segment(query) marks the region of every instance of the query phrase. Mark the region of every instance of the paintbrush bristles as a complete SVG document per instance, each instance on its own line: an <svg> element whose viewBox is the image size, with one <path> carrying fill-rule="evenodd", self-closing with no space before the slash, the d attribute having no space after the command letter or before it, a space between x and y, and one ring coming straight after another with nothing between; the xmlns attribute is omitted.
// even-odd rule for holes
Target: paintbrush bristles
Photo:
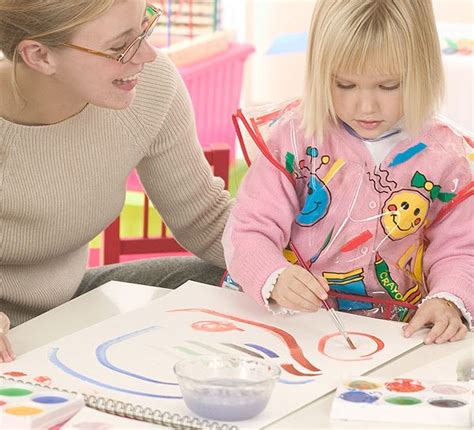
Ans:
<svg viewBox="0 0 474 430"><path fill-rule="evenodd" d="M351 339L350 339L347 335L346 340L349 345L351 349L355 350L356 348L355 344L353 343Z"/></svg>

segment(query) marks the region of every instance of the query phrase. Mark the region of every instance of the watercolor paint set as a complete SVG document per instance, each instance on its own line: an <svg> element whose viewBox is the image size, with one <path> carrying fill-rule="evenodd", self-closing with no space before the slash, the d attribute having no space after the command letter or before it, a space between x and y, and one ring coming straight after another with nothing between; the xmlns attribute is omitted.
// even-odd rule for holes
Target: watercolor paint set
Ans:
<svg viewBox="0 0 474 430"><path fill-rule="evenodd" d="M333 401L330 415L331 419L401 423L424 424L435 424L439 426L462 427L471 427L472 390L468 384L461 382L431 382L405 378L396 378L385 380L360 376L348 380L338 387Z"/></svg>
<svg viewBox="0 0 474 430"><path fill-rule="evenodd" d="M34 429L48 429L67 420L80 410L85 405L82 396L71 394L67 394L61 391L38 387L28 384L10 383L6 381L0 383L0 429L23 429L27 430Z"/></svg>

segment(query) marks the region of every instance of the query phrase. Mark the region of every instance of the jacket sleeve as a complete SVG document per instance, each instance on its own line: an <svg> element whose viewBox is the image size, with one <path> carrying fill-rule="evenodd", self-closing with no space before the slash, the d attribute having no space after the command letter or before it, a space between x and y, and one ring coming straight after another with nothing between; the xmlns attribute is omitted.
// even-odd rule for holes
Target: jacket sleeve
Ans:
<svg viewBox="0 0 474 430"><path fill-rule="evenodd" d="M260 154L251 166L239 190L236 205L233 209L223 237L224 249L227 266L232 279L240 285L244 291L254 298L257 302L263 305L262 288L270 275L279 269L284 268L290 265L284 257L282 253L290 238L292 223L298 213L299 207L297 196L293 185L284 174L269 162L264 156Z"/></svg>
<svg viewBox="0 0 474 430"><path fill-rule="evenodd" d="M467 158L459 157L450 164L448 177L443 182L447 184L457 183L457 197L460 202L445 203L441 205L437 215L430 226L425 230L425 237L427 241L427 246L424 258L424 271L429 292L429 296L442 293L449 293L462 300L465 308L472 319L474 315L474 287L473 283L474 253L474 241L473 228L474 198L468 189L472 189L472 176ZM465 198L459 199L464 194Z"/></svg>

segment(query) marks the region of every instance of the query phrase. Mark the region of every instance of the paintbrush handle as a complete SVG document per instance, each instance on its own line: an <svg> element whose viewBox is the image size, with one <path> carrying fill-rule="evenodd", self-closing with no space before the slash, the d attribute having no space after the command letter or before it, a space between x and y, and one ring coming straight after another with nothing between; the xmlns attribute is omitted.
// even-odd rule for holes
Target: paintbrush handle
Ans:
<svg viewBox="0 0 474 430"><path fill-rule="evenodd" d="M328 311L335 322L338 329L341 333L347 340L347 333L345 328L342 322L337 315L334 310L329 305L326 300L321 300L326 310ZM293 251L301 267L305 268L312 276L316 278L294 244L290 241L289 245L291 250Z"/></svg>
<svg viewBox="0 0 474 430"><path fill-rule="evenodd" d="M338 316L334 310L335 309L330 308L329 311L329 312L335 321L339 329L339 331L343 333L345 337L347 336L347 332L341 320Z"/></svg>

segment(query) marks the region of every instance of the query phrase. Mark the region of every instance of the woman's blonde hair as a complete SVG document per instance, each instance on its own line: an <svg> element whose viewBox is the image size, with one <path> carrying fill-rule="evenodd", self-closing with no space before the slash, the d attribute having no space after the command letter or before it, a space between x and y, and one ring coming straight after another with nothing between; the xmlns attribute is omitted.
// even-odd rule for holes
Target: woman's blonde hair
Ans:
<svg viewBox="0 0 474 430"><path fill-rule="evenodd" d="M16 72L17 64L22 61L18 51L18 44L24 40L34 40L50 47L56 47L69 40L79 26L93 20L110 8L116 0L0 0L0 49L6 58L13 63L13 80L12 84L15 89L15 95L19 101L22 97L16 78Z"/></svg>
<svg viewBox="0 0 474 430"><path fill-rule="evenodd" d="M103 13L112 6L115 0L0 0L0 50L8 60L12 61L14 66L22 60L18 52L18 45L23 40L34 40L50 47L58 46L62 43L68 41L76 29L83 24L93 20Z"/></svg>
<svg viewBox="0 0 474 430"><path fill-rule="evenodd" d="M400 76L404 119L407 131L414 133L420 129L424 121L435 112L442 98L444 87L444 79L440 48L431 0L318 0L314 10L309 35L305 84L302 106L303 127L307 135L323 138L331 124L337 121L332 99L331 89L336 73L375 74L386 74Z"/></svg>

